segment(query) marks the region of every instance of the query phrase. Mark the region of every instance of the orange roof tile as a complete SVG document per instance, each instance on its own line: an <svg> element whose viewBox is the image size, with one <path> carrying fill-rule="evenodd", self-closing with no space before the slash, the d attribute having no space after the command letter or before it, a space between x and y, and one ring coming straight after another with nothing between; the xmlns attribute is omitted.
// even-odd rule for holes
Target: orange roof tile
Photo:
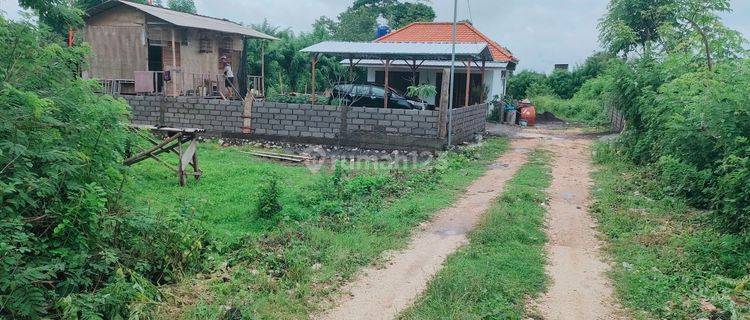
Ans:
<svg viewBox="0 0 750 320"><path fill-rule="evenodd" d="M452 41L452 23L446 22L415 22L375 40L374 42L448 42ZM510 62L518 62L519 60L507 49L501 46L496 42L486 36L469 23L463 22L457 24L456 35L457 42L485 42L489 46L495 61Z"/></svg>

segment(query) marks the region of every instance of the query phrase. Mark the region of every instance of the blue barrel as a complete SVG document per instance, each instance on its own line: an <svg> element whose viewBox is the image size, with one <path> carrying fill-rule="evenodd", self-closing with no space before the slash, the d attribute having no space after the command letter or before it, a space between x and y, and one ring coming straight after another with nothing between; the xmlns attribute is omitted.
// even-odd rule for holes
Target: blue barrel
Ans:
<svg viewBox="0 0 750 320"><path fill-rule="evenodd" d="M386 35L391 32L391 31L390 27L386 25L381 25L383 26L378 26L376 33L376 38L380 38Z"/></svg>

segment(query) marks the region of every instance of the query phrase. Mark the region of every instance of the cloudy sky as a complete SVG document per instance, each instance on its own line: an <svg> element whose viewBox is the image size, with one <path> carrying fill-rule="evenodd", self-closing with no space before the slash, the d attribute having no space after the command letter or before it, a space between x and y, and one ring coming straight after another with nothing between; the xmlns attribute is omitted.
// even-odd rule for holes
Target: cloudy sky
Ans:
<svg viewBox="0 0 750 320"><path fill-rule="evenodd" d="M597 22L606 10L607 0L459 0L458 19L471 19L478 28L492 38L512 51L522 60L518 68L550 72L554 63L569 63L574 65L580 63L589 55L599 49L597 41ZM351 3L351 0L196 0L199 13L246 23L260 23L265 17L274 25L290 28L296 32L309 31L312 23L318 16L334 17ZM750 0L732 0L734 12L725 16L725 22L731 27L750 37ZM451 21L453 0L429 0L437 12L437 21ZM11 17L18 17L18 9L17 0L0 0L0 10L4 11Z"/></svg>

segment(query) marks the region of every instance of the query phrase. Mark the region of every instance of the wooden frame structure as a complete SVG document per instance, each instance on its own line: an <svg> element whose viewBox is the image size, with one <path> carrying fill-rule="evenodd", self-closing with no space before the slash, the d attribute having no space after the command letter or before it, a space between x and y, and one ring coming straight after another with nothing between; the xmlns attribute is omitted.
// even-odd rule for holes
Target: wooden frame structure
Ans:
<svg viewBox="0 0 750 320"><path fill-rule="evenodd" d="M185 186L187 182L187 172L188 166L192 166L193 170L192 175L198 182L203 174L199 167L198 156L198 140L200 136L206 130L191 128L176 128L135 125L131 127L135 130L149 130L164 134L166 138L160 141L145 135L140 135L153 145L150 149L141 150L138 154L128 157L123 163L124 165L131 166L151 158L164 165L176 173L178 176L180 186ZM175 153L178 157L178 165L175 167L158 157L164 153ZM187 143L187 147L183 146Z"/></svg>

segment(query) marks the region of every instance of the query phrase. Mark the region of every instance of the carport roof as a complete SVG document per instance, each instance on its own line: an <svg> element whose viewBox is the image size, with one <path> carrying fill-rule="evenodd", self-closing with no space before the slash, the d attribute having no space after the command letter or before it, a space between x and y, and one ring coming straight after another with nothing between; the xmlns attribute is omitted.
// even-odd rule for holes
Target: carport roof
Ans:
<svg viewBox="0 0 750 320"><path fill-rule="evenodd" d="M388 43L355 42L325 41L300 50L301 52L326 54L346 59L378 59L401 60L421 60L440 61L451 60L451 43L422 43L410 42ZM492 61L493 59L491 52L486 43L456 43L456 60Z"/></svg>

